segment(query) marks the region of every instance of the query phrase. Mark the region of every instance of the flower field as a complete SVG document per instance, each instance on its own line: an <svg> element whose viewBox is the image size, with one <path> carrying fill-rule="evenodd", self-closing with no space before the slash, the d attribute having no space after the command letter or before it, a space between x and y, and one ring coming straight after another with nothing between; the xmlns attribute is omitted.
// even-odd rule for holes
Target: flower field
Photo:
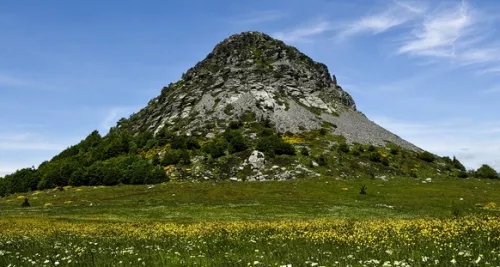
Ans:
<svg viewBox="0 0 500 267"><path fill-rule="evenodd" d="M500 266L500 189L500 181L436 179L428 183L413 179L394 179L386 181L376 179L356 180L342 180L318 178L281 182L231 183L188 183L174 182L151 186L69 187L58 190L33 191L0 198L0 266L233 266L495 266ZM360 185L367 185L367 195L360 195ZM21 206L29 198L30 207Z"/></svg>
<svg viewBox="0 0 500 267"><path fill-rule="evenodd" d="M44 219L0 219L0 266L476 266L500 266L500 222L497 217L479 217L465 217L458 219L386 219L364 220L328 219L292 221L244 221L193 223L189 224L160 222L142 223L71 221Z"/></svg>

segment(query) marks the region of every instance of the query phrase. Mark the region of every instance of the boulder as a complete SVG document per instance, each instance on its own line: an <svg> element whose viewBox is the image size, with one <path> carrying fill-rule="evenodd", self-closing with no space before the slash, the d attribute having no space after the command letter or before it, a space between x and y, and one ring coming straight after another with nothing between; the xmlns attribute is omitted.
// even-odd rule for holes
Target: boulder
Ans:
<svg viewBox="0 0 500 267"><path fill-rule="evenodd" d="M265 163L265 158L264 153L260 152L261 151L254 150L248 159L248 163L252 166L253 169L261 169L264 167Z"/></svg>

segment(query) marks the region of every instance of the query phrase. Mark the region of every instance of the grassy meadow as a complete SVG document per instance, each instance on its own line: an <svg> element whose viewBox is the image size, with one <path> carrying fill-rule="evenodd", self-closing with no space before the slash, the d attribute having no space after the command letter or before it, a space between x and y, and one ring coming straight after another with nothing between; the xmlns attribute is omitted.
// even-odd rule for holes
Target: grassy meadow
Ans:
<svg viewBox="0 0 500 267"><path fill-rule="evenodd" d="M256 182L173 182L154 185L99 187L66 187L63 191L56 189L17 194L0 199L0 266L500 266L500 200L500 181L471 179L443 178L423 183L425 179L404 178L387 180L373 179L341 180L330 178L314 178L305 180ZM360 195L360 186L367 185L367 195ZM29 198L30 207L21 207L25 197Z"/></svg>

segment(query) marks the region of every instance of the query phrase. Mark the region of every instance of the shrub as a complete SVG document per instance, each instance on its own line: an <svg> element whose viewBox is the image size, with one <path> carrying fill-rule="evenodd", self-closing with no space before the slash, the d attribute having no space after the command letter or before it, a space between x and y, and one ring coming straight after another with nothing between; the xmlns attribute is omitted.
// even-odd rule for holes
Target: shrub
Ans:
<svg viewBox="0 0 500 267"><path fill-rule="evenodd" d="M161 165L164 166L173 165L178 164L181 160L181 151L176 149L173 149L166 151L161 162Z"/></svg>
<svg viewBox="0 0 500 267"><path fill-rule="evenodd" d="M378 163L382 161L382 156L377 152L372 152L370 153L370 157L369 159L373 162L378 162Z"/></svg>
<svg viewBox="0 0 500 267"><path fill-rule="evenodd" d="M433 154L429 152L425 151L423 152L419 154L418 153L418 158L424 161L429 162L434 162L436 160L436 156Z"/></svg>
<svg viewBox="0 0 500 267"><path fill-rule="evenodd" d="M162 168L158 167L157 167L150 169L150 170L147 175L144 179L144 183L147 184L153 184L160 183L166 181L168 181L168 177L167 177L165 172Z"/></svg>
<svg viewBox="0 0 500 267"><path fill-rule="evenodd" d="M367 186L366 185L362 185L360 189L360 194L362 195L366 195L367 194L366 189L367 191Z"/></svg>
<svg viewBox="0 0 500 267"><path fill-rule="evenodd" d="M180 158L181 158L184 165L192 164L191 163L191 156L188 150L182 149L184 150L181 150L180 154Z"/></svg>
<svg viewBox="0 0 500 267"><path fill-rule="evenodd" d="M354 156L360 156L362 152L364 152L362 147L356 145L351 151Z"/></svg>
<svg viewBox="0 0 500 267"><path fill-rule="evenodd" d="M300 154L304 156L309 156L309 151L306 147L302 147L300 150Z"/></svg>
<svg viewBox="0 0 500 267"><path fill-rule="evenodd" d="M262 124L265 128L273 128L273 124L271 120L269 119L271 118L265 117L267 118L261 117L261 120L260 120Z"/></svg>
<svg viewBox="0 0 500 267"><path fill-rule="evenodd" d="M462 178L468 178L468 173L465 171L459 171L457 175L457 177Z"/></svg>
<svg viewBox="0 0 500 267"><path fill-rule="evenodd" d="M294 146L288 143L287 143L281 138L275 135L271 135L273 136L268 136L260 138L257 144L256 149L265 153L266 154L271 156L276 155L295 155L295 150Z"/></svg>
<svg viewBox="0 0 500 267"><path fill-rule="evenodd" d="M348 145L345 143L340 143L338 147L338 150L344 153L349 153L350 150L349 145Z"/></svg>
<svg viewBox="0 0 500 267"><path fill-rule="evenodd" d="M30 207L29 199L26 197L25 196L23 203L20 205L23 207Z"/></svg>
<svg viewBox="0 0 500 267"><path fill-rule="evenodd" d="M381 161L380 161L384 166L388 166L390 165L389 158L387 157L381 157Z"/></svg>
<svg viewBox="0 0 500 267"><path fill-rule="evenodd" d="M244 137L240 134L235 136L234 136L229 143L230 143L230 152L233 153L240 152L245 150L249 147L248 146L245 141Z"/></svg>
<svg viewBox="0 0 500 267"><path fill-rule="evenodd" d="M196 138L192 137L188 137L186 141L186 148L189 150L201 149L199 148L201 147Z"/></svg>
<svg viewBox="0 0 500 267"><path fill-rule="evenodd" d="M317 161L318 165L322 166L326 166L327 164L327 156L323 154L321 155L317 158Z"/></svg>
<svg viewBox="0 0 500 267"><path fill-rule="evenodd" d="M476 177L481 178L498 179L499 177L498 173L491 167L489 165L483 164L476 172Z"/></svg>
<svg viewBox="0 0 500 267"><path fill-rule="evenodd" d="M224 109L224 113L227 115L231 115L233 114L233 110L234 108L232 104L227 104Z"/></svg>
<svg viewBox="0 0 500 267"><path fill-rule="evenodd" d="M372 152L376 151L376 147L372 145L370 145L367 150L370 152Z"/></svg>
<svg viewBox="0 0 500 267"><path fill-rule="evenodd" d="M390 149L390 153L393 155L397 155L400 151L400 149L398 148L394 147Z"/></svg>
<svg viewBox="0 0 500 267"><path fill-rule="evenodd" d="M325 136L328 132L325 128L321 128L319 131L320 135Z"/></svg>
<svg viewBox="0 0 500 267"><path fill-rule="evenodd" d="M183 136L174 136L172 139L171 144L171 148L174 149L186 149L187 147L187 138Z"/></svg>
<svg viewBox="0 0 500 267"><path fill-rule="evenodd" d="M275 131L273 129L269 128L265 128L260 132L260 136L270 136L275 134Z"/></svg>
<svg viewBox="0 0 500 267"><path fill-rule="evenodd" d="M243 124L241 121L230 121L228 125L228 128L231 129L235 130L240 128Z"/></svg>
<svg viewBox="0 0 500 267"><path fill-rule="evenodd" d="M156 152L151 159L151 163L154 165L159 165L160 163L160 158L158 154Z"/></svg>
<svg viewBox="0 0 500 267"><path fill-rule="evenodd" d="M216 138L205 144L202 148L203 151L208 154L213 158L218 158L224 155L225 155L225 150L227 149L228 145L227 141L224 139L218 138Z"/></svg>

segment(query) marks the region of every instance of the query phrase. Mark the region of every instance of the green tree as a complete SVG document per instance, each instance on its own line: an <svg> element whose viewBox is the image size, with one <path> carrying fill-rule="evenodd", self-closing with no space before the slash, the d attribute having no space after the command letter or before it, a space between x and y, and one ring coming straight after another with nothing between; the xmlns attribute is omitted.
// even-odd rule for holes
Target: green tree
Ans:
<svg viewBox="0 0 500 267"><path fill-rule="evenodd" d="M221 138L214 138L209 142L205 144L202 148L202 152L203 151L208 154L213 158L218 158L224 155L226 150L228 146L228 144L226 140Z"/></svg>
<svg viewBox="0 0 500 267"><path fill-rule="evenodd" d="M429 152L425 151L423 152L419 154L418 153L418 158L424 161L429 162L434 162L436 160L436 156L433 154Z"/></svg>
<svg viewBox="0 0 500 267"><path fill-rule="evenodd" d="M79 162L71 158L66 158L68 159L63 159L52 161L44 165L39 167L38 172L41 178L38 184L38 189L45 189L52 188L58 186L64 186L68 185L68 184L73 172L75 172L80 166Z"/></svg>
<svg viewBox="0 0 500 267"><path fill-rule="evenodd" d="M88 180L85 180L86 176L85 175L85 169L83 168L79 168L73 172L70 177L69 181L69 185L74 186L81 186L88 185Z"/></svg>
<svg viewBox="0 0 500 267"><path fill-rule="evenodd" d="M489 165L483 164L476 172L476 177L481 178L498 179L499 177L498 173L491 167Z"/></svg>
<svg viewBox="0 0 500 267"><path fill-rule="evenodd" d="M461 171L465 172L466 170L465 166L458 160L457 160L455 156L453 156L452 164L453 166Z"/></svg>

